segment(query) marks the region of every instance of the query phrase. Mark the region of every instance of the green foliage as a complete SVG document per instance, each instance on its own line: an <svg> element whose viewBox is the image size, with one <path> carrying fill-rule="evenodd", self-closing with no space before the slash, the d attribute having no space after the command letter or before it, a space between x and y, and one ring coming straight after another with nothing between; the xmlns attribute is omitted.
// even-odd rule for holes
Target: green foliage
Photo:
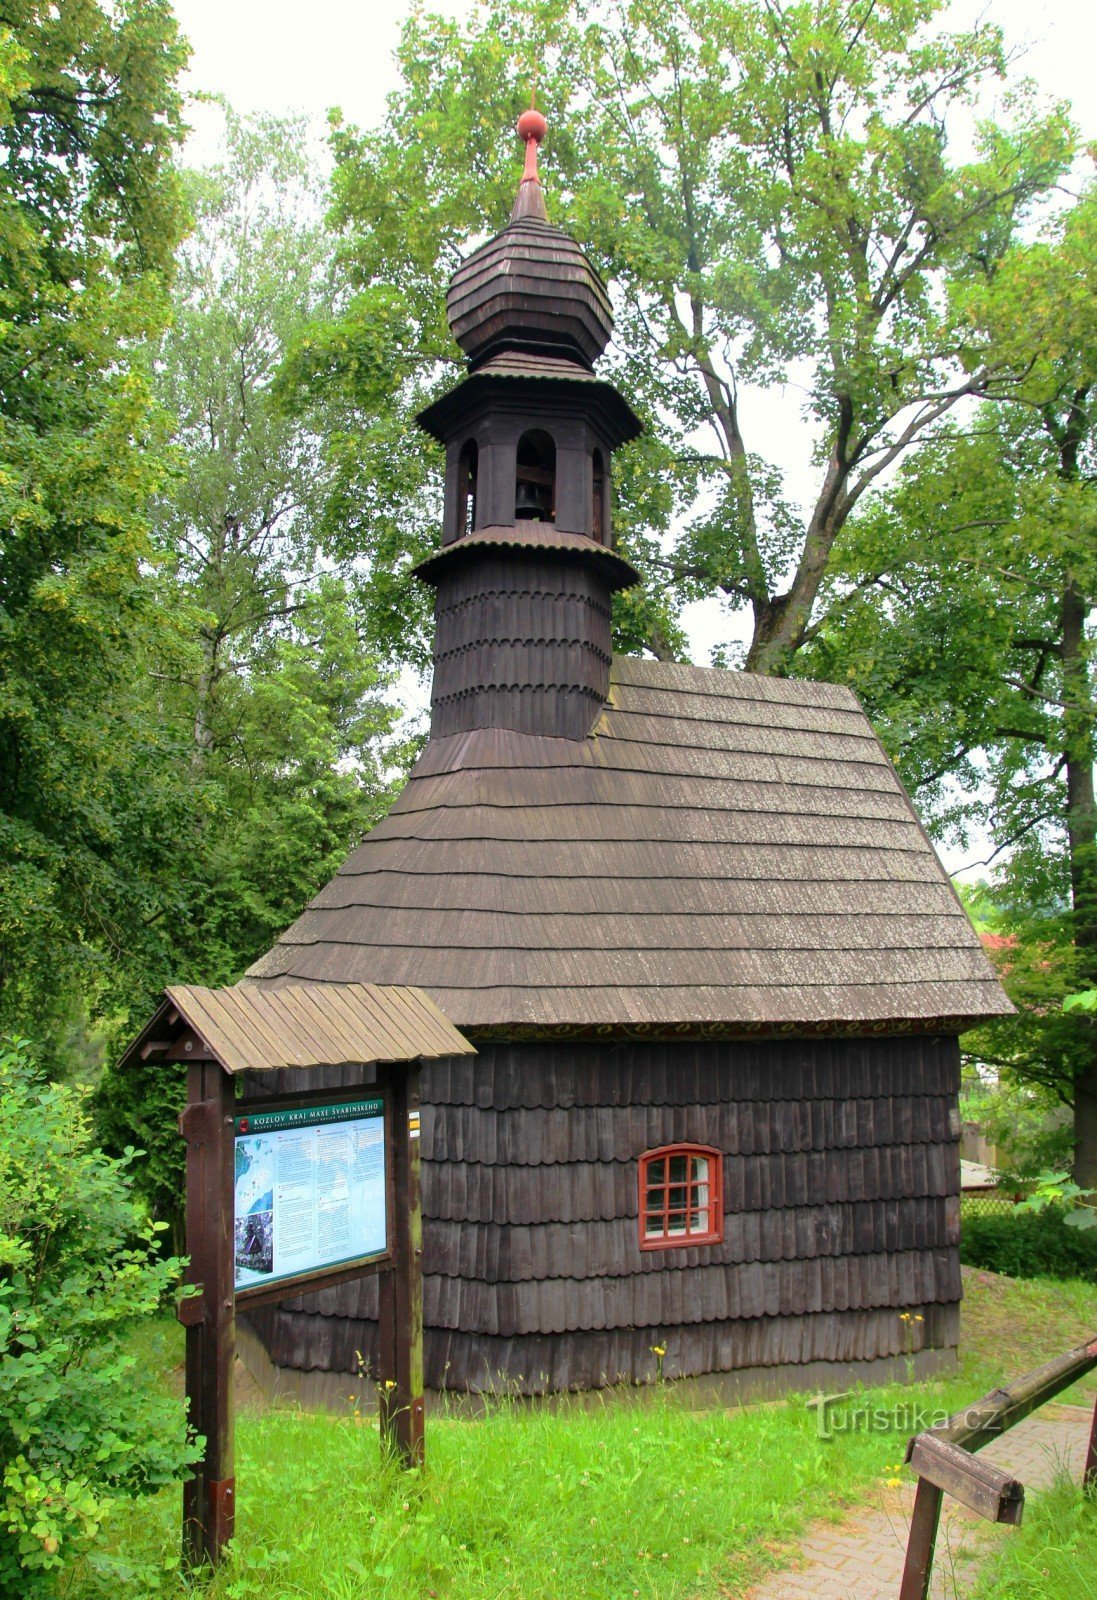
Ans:
<svg viewBox="0 0 1097 1600"><path fill-rule="evenodd" d="M82 1092L47 1083L31 1063L24 1043L0 1047L0 1594L17 1600L52 1591L52 1576L99 1545L103 1519L119 1498L148 1493L180 1478L195 1452L185 1443L182 1407L157 1392L151 1375L143 1375L124 1341L137 1320L151 1314L178 1279L180 1261L157 1259L153 1226L143 1222L130 1194L132 1149L123 1160L112 1160L93 1147Z"/></svg>
<svg viewBox="0 0 1097 1600"><path fill-rule="evenodd" d="M969 1216L964 1219L961 1237L961 1260L966 1264L1015 1278L1079 1278L1091 1284L1097 1284L1097 1232L1080 1230L1069 1225L1069 1216L1061 1206L1050 1206L1037 1212L1019 1210L1015 1215Z"/></svg>
<svg viewBox="0 0 1097 1600"><path fill-rule="evenodd" d="M1097 1521L1092 1500L1064 1471L1050 1490L1026 1497L1024 1523L1010 1532L978 1574L971 1591L971 1600L1097 1600Z"/></svg>
<svg viewBox="0 0 1097 1600"><path fill-rule="evenodd" d="M1073 136L1064 114L1013 96L1006 126L980 128L975 158L957 161L948 146L949 124L1007 66L999 30L982 22L965 35L942 32L935 0L887 0L776 8L759 0L652 0L641 6L539 0L520 9L499 0L456 22L416 9L406 23L398 56L402 78L380 131L334 128L336 217L342 227L340 316L308 337L295 373L311 390L340 395L357 425L339 440L337 513L392 586L383 603L396 648L419 647L420 609L400 616L409 563L433 542L437 456L407 429L412 412L453 378L457 352L443 325L441 288L462 251L504 222L514 196L518 154L506 131L527 100L532 68L552 127L543 155L551 215L588 247L612 284L618 326L609 370L652 427L651 436L621 453L615 501L623 546L643 567L653 607L651 644L673 648L673 607L702 592L754 613L751 667L784 672L803 643L836 539L862 493L938 418L969 393L992 393L1017 366L987 362L962 289L993 272L1024 213L1069 162ZM751 434L752 387L784 382L794 362L818 440L805 428L805 467L816 476L813 504L794 508Z"/></svg>
<svg viewBox="0 0 1097 1600"><path fill-rule="evenodd" d="M329 299L327 272L332 245L321 220L323 193L306 155L306 130L299 121L260 117L249 122L226 111L222 159L187 177L196 222L179 256L172 319L154 362L157 397L174 417L174 470L154 503L160 606L177 628L155 671L158 712L185 740L195 814L191 847L201 885L173 932L172 961L195 981L232 982L299 910L388 804L388 753L381 744L396 716L380 697L387 685L354 602L360 578L352 560L334 565L321 528L330 487L321 444L332 420L320 406L306 418L286 413L274 380L287 348Z"/></svg>
<svg viewBox="0 0 1097 1600"><path fill-rule="evenodd" d="M169 156L182 131L175 79L186 57L167 0L49 7L13 0L0 26L0 141L6 151L0 180L0 855L0 1019L47 1042L52 1061L78 993L105 988L156 938L150 931L168 905L152 884L181 825L181 799L163 773L164 732L136 715L128 694L150 626L146 503L162 472L162 428L132 351L164 325L164 282L185 220Z"/></svg>
<svg viewBox="0 0 1097 1600"><path fill-rule="evenodd" d="M977 1122L996 1153L1003 1188L1028 1189L1043 1171L1069 1163L1072 1145L1072 1128L1069 1112L1054 1089L1022 1078L1014 1068L1003 1069L996 1083L980 1085L979 1093L960 1093L963 1118ZM983 1036L984 1029L964 1037L969 1041Z"/></svg>
<svg viewBox="0 0 1097 1600"><path fill-rule="evenodd" d="M1097 1187L1097 1029L1086 1009L1066 1001L1097 983L1097 816L1093 772L1097 746L1097 685L1090 618L1097 599L1097 322L1097 191L1091 187L1036 240L1007 249L993 275L964 285L962 311L987 362L1004 375L996 399L946 428L911 458L894 483L847 528L828 584L827 613L804 662L813 674L848 680L861 695L934 831L961 847L982 833L994 841L988 861L999 863L983 904L985 929L999 936L995 959L1018 1014L968 1036L966 1048L989 1068L1047 1088L1075 1112L1075 1177L1084 1188Z"/></svg>
<svg viewBox="0 0 1097 1600"><path fill-rule="evenodd" d="M1040 1212L1053 1207L1061 1212L1064 1225L1085 1232L1097 1228L1097 1210L1094 1205L1095 1197L1092 1191L1083 1190L1065 1171L1045 1170L1037 1175L1034 1189L1018 1207L1021 1212Z"/></svg>
<svg viewBox="0 0 1097 1600"><path fill-rule="evenodd" d="M155 353L156 398L174 415L173 468L152 502L159 565L150 583L163 627L148 656L142 716L175 740L171 770L190 807L168 879L177 900L156 958L147 961L111 1031L116 1042L168 981L233 983L295 917L387 807L407 753L388 741L397 713L381 697L390 680L376 660L358 598L365 581L353 561L330 551L322 523L331 485L321 446L331 418L320 402L305 416L284 409L274 380L287 348L328 299L327 266L332 246L322 223L322 190L306 155L306 130L296 119L239 119L226 109L222 154L207 170L185 174L195 224L179 255L171 323ZM139 1139L149 1153L135 1177L154 1216L169 1223L180 1248L184 1153L176 1129L182 1079L170 1072L120 1075L107 1066L96 1097L101 1136L112 1151Z"/></svg>

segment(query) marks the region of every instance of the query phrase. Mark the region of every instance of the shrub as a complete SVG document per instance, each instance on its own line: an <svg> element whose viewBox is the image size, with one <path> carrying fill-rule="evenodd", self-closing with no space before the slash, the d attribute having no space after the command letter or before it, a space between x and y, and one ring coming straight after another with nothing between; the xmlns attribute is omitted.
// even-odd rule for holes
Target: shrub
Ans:
<svg viewBox="0 0 1097 1600"><path fill-rule="evenodd" d="M1046 1277L1075 1277L1097 1284L1097 1230L1083 1231L1067 1225L1062 1207L1050 1206L1040 1212L1020 1212L1009 1215L965 1216L962 1225L960 1252L961 1260L966 1264L1017 1278Z"/></svg>
<svg viewBox="0 0 1097 1600"><path fill-rule="evenodd" d="M92 1146L83 1090L48 1083L29 1061L26 1044L0 1042L0 1595L21 1600L49 1592L58 1569L93 1550L103 1515L113 1499L155 1489L182 1476L196 1452L187 1442L182 1404L154 1393L122 1341L137 1319L153 1311L178 1278L179 1261L159 1259L154 1247L155 1225L144 1222L132 1199L127 1168L136 1151L116 1161Z"/></svg>

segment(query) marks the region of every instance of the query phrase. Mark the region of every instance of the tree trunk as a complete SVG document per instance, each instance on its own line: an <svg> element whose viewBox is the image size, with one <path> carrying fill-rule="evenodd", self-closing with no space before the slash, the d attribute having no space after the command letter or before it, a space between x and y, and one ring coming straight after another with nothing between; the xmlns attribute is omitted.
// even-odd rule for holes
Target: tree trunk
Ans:
<svg viewBox="0 0 1097 1600"><path fill-rule="evenodd" d="M766 675L784 675L804 642L814 605L825 576L834 542L848 514L848 504L842 494L845 470L836 451L832 457L820 500L807 531L803 552L792 583L787 592L755 606L755 630L745 663L745 671Z"/></svg>
<svg viewBox="0 0 1097 1600"><path fill-rule="evenodd" d="M197 775L202 773L215 742L209 718L211 700L216 680L219 674L218 656L220 641L219 636L209 636L204 633L201 644L204 660L197 687L191 756L191 768Z"/></svg>
<svg viewBox="0 0 1097 1600"><path fill-rule="evenodd" d="M1065 706L1063 722L1067 785L1067 826L1072 898L1073 940L1078 957L1078 982L1081 989L1097 988L1097 804L1094 781L1094 711L1087 667L1085 633L1086 601L1076 581L1069 581L1062 602L1063 695ZM1091 1035L1089 1060L1076 1075L1074 1089L1074 1180L1085 1190L1097 1189L1097 1020L1083 1019L1080 1024Z"/></svg>

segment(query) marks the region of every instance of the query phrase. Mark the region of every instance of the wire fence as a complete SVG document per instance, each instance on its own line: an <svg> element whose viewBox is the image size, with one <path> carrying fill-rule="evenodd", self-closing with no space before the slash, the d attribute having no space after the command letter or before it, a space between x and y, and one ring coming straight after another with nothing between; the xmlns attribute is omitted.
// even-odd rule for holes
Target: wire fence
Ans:
<svg viewBox="0 0 1097 1600"><path fill-rule="evenodd" d="M1017 1201L1015 1196L998 1191L973 1192L961 1195L961 1218L1011 1215L1015 1210Z"/></svg>

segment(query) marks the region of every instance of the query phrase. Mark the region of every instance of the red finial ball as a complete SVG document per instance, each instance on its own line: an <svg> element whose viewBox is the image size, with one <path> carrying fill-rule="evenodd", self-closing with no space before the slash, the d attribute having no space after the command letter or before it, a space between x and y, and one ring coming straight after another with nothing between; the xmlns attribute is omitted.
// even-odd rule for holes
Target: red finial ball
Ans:
<svg viewBox="0 0 1097 1600"><path fill-rule="evenodd" d="M543 141L546 135L548 126L546 118L540 111L531 108L522 113L517 122L517 130L519 137L527 143L532 140L539 144Z"/></svg>

